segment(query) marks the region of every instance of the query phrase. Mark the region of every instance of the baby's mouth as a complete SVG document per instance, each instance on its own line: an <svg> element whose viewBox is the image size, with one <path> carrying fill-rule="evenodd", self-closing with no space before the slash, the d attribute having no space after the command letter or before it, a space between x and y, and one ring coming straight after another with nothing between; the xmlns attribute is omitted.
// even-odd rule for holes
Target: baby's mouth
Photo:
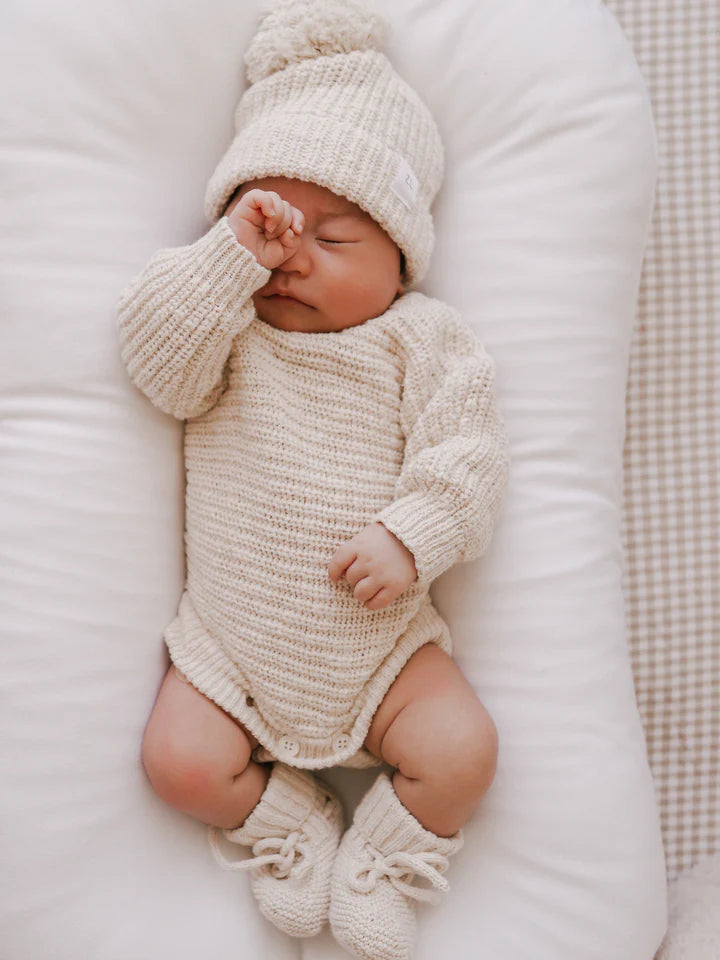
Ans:
<svg viewBox="0 0 720 960"><path fill-rule="evenodd" d="M284 292L271 292L263 295L266 299L275 301L281 303L298 303L310 307L311 305L297 296Z"/></svg>

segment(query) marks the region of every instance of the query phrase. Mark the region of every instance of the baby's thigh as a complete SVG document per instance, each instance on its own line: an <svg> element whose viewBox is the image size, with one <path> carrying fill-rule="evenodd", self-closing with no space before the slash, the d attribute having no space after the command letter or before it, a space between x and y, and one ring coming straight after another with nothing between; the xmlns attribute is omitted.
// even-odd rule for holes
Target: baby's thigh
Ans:
<svg viewBox="0 0 720 960"><path fill-rule="evenodd" d="M469 682L453 659L435 644L429 643L420 648L408 661L390 688L373 718L365 743L369 751L410 777L420 777L440 768L488 765L497 754L497 732L490 716Z"/></svg>
<svg viewBox="0 0 720 960"><path fill-rule="evenodd" d="M234 777L246 768L257 740L236 721L184 679L171 664L162 684L145 730L142 748L143 763L150 779L157 792L173 803L171 796L194 791Z"/></svg>

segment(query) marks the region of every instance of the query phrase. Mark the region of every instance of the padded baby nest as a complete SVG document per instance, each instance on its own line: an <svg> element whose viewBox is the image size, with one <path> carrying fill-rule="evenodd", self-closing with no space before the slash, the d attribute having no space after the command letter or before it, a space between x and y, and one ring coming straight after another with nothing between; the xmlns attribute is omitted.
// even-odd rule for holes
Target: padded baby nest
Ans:
<svg viewBox="0 0 720 960"><path fill-rule="evenodd" d="M150 790L139 760L140 738L167 662L161 633L175 612L183 583L182 426L152 407L129 383L119 358L114 311L121 288L157 248L191 242L207 228L201 213L205 183L232 134L232 113L242 83L241 56L256 23L257 5L213 0L201 4L153 0L132 9L116 0L61 6L32 2L4 11L0 60L8 96L1 107L3 327L0 457L2 667L0 677L1 950L1 960L194 958L239 951L244 958L339 960L343 955L328 933L305 943L289 941L260 918L244 878L217 869L201 825L165 806ZM636 295L654 185L655 144L647 96L628 45L611 14L596 0L450 0L442 4L402 0L387 10L396 28L389 55L437 116L446 145L446 181L436 206L437 247L423 291L458 306L496 361L499 405L510 435L512 462L508 494L492 545L481 560L457 566L433 584L432 595L453 636L456 658L494 717L501 737L497 779L466 829L466 843L447 875L454 890L440 907L420 907L417 958L486 956L499 960L650 960L665 930L665 876L658 820L628 659L621 587L620 510L625 386ZM349 807L377 772L331 771Z"/></svg>

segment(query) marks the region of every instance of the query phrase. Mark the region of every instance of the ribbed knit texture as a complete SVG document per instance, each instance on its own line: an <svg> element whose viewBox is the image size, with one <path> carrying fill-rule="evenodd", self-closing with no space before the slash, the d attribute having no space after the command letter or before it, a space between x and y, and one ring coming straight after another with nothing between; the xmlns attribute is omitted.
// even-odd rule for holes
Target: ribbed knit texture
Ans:
<svg viewBox="0 0 720 960"><path fill-rule="evenodd" d="M489 541L507 477L507 442L493 396L493 362L450 306L415 292L402 296L382 315L334 333L284 331L259 320L249 297L269 276L236 241L224 218L193 246L159 252L129 288L119 307L123 354L133 379L159 407L185 419L187 583L177 617L164 634L173 662L198 689L253 731L268 756L305 769L378 762L362 747L374 712L409 657L428 641L451 653L450 633L427 595L430 582L454 563L480 556ZM372 522L381 521L413 552L419 578L387 607L371 612L356 600L345 578L333 584L326 569L337 548Z"/></svg>
<svg viewBox="0 0 720 960"><path fill-rule="evenodd" d="M159 250L146 268L129 285L122 295L119 312L123 359L134 382L160 409L181 419L199 415L213 406L227 384L223 372L234 335L253 318L254 309L249 296L268 281L272 272L260 266L251 253L240 244L224 218L193 245Z"/></svg>
<svg viewBox="0 0 720 960"><path fill-rule="evenodd" d="M349 953L364 960L410 960L416 937L415 899L437 901L450 889L444 874L449 866L447 858L463 847L464 835L461 830L450 837L441 837L424 828L397 797L389 776L382 772L357 807L352 824L343 837L334 862L331 885L329 919L334 937Z"/></svg>
<svg viewBox="0 0 720 960"><path fill-rule="evenodd" d="M264 916L291 937L310 937L318 934L328 919L331 871L343 826L343 807L334 791L310 773L275 763L263 795L242 826L221 832L231 842L252 848L254 856L248 860L232 863L220 860L232 869L247 868L251 871L251 889Z"/></svg>
<svg viewBox="0 0 720 960"><path fill-rule="evenodd" d="M404 282L409 288L426 274L435 238L430 206L442 182L444 164L443 145L434 119L417 93L396 72L381 49L390 26L381 17L356 0L296 0L271 5L245 55L251 85L244 93L235 112L236 135L208 182L204 212L213 224L222 214L237 185L262 177L283 176L316 183L354 202L379 223L406 256Z"/></svg>

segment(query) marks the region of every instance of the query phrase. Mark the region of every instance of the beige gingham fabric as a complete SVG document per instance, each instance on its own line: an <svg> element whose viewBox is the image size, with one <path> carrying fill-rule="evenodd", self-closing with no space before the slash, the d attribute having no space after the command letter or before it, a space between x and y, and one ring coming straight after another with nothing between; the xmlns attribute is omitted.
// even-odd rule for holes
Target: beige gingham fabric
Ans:
<svg viewBox="0 0 720 960"><path fill-rule="evenodd" d="M658 793L670 879L720 848L720 402L718 391L720 355L720 0L610 0L609 4L632 43L650 92L658 135L660 169L654 220L647 252L629 376L625 462L624 538L626 559L625 591L637 694Z"/></svg>

